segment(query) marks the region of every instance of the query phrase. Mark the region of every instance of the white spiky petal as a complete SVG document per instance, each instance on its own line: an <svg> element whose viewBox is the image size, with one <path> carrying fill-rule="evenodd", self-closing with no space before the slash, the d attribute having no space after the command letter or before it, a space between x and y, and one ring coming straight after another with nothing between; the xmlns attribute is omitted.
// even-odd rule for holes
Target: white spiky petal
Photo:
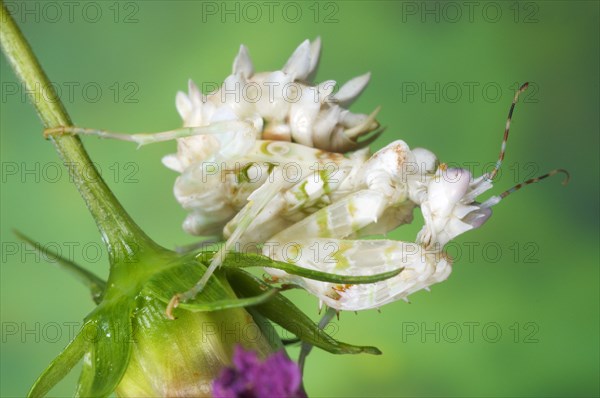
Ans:
<svg viewBox="0 0 600 398"><path fill-rule="evenodd" d="M378 128L376 120L365 115L351 113L342 107L351 103L367 85L371 74L366 74L351 80L343 86L337 96L331 97L336 82L330 80L314 86L311 81L319 61L321 43L318 37L313 43L306 39L294 52L280 71L255 73L248 49L242 45L233 63L233 71L216 92L203 95L195 84L190 81L187 95L180 91L176 97L176 106L185 127L198 127L225 120L237 120L248 121L256 127L255 136L259 139L272 139L295 142L333 152L345 152L360 148L363 144L358 142L358 138ZM196 136L177 139L187 144L178 146L177 154L171 156L163 163L168 167L180 172L193 162L205 160L205 151L197 152L189 149L199 146L192 141L201 141ZM174 158L180 158L178 163Z"/></svg>

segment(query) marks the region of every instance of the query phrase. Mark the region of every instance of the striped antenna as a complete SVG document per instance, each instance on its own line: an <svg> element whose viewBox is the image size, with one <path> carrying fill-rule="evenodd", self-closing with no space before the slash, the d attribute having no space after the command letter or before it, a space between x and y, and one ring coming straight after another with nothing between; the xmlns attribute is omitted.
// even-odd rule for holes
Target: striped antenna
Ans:
<svg viewBox="0 0 600 398"><path fill-rule="evenodd" d="M519 190L525 186L538 182L544 179L554 175L558 173L563 173L566 177L561 184L566 185L570 182L570 175L567 170L563 169L555 169L541 176L527 180L527 181L520 183L498 195L493 196L488 199L479 206L481 208L489 208L495 205L510 194Z"/></svg>
<svg viewBox="0 0 600 398"><path fill-rule="evenodd" d="M504 135L499 156L494 169L488 174L487 179L491 180L495 177L499 170L501 166L505 156L506 146L509 134L510 126L515 106L518 100L519 95L528 88L529 84L530 83L526 82L516 92L507 117L505 128Z"/></svg>
<svg viewBox="0 0 600 398"><path fill-rule="evenodd" d="M505 191L499 195L500 199L504 199L507 196L530 184L536 183L544 179L552 176L558 173L562 173L566 176L562 183L563 186L565 186L569 183L570 179L570 175L567 170L563 169L555 169L541 176L534 178L528 180L522 183L518 184L511 188Z"/></svg>

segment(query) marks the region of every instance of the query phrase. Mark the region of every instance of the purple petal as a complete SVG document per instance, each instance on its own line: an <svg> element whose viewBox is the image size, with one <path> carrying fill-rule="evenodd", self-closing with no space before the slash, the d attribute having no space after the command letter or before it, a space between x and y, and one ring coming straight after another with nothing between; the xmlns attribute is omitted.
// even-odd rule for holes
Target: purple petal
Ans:
<svg viewBox="0 0 600 398"><path fill-rule="evenodd" d="M240 382L238 372L233 369L229 368L224 368L218 378L214 380L213 385L213 397L225 398L238 397L238 391L242 389L239 382Z"/></svg>
<svg viewBox="0 0 600 398"><path fill-rule="evenodd" d="M234 348L233 363L234 366L240 373L253 372L260 367L260 362L255 352L250 350L246 352L243 347L238 345Z"/></svg>
<svg viewBox="0 0 600 398"><path fill-rule="evenodd" d="M262 362L258 358L254 351L245 351L242 347L238 346L234 349L233 368L225 368L213 383L213 397L218 398L305 398L306 394L302 388L302 379L300 370L297 364L289 359L283 351L275 353Z"/></svg>

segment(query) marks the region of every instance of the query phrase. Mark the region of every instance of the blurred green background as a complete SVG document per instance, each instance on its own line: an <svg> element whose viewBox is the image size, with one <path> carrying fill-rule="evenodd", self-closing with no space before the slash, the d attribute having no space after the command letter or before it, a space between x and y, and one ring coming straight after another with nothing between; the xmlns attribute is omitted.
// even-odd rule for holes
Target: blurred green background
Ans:
<svg viewBox="0 0 600 398"><path fill-rule="evenodd" d="M329 329L339 340L381 347L384 356L334 356L316 349L309 359L304 381L311 396L597 396L599 392L598 158L599 116L599 4L585 1L509 2L263 2L245 3L153 1L141 2L7 2L77 125L123 132L161 131L181 125L174 104L175 92L187 89L187 80L219 83L228 75L239 44L247 44L258 71L279 69L302 40L321 36L324 45L317 80L334 79L340 83L371 70L372 83L351 109L367 113L382 104L379 120L388 128L376 148L400 137L412 146L426 146L445 161L464 165L472 161L477 173L496 158L506 116L517 82L533 82L516 109L505 169L496 185L496 194L522 180L559 166L572 173L571 185L562 188L559 176L518 193L497 207L494 216L482 229L463 235L448 248L456 260L450 280L411 297L412 304L398 302L384 307L381 312L344 313ZM93 305L85 289L19 243L10 230L18 229L79 262L103 277L107 274L106 256L94 223L50 144L42 139L40 122L4 58L1 62L2 257L1 278L2 317L1 396L23 396L37 376L62 349ZM166 247L195 242L179 228L185 214L171 195L175 174L161 165L160 157L175 150L173 142L137 149L131 144L84 138L84 144L121 201L148 234ZM289 295L314 319L318 319L316 300L299 291ZM415 224L392 233L393 238L413 239L418 229L418 215ZM71 376L54 390L56 396L72 395L75 377Z"/></svg>

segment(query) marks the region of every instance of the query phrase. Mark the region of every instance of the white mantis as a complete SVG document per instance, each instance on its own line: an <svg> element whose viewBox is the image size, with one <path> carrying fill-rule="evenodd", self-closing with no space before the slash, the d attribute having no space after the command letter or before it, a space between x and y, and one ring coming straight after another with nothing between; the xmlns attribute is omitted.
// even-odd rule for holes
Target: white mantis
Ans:
<svg viewBox="0 0 600 398"><path fill-rule="evenodd" d="M179 301L192 298L200 291L216 267L220 265L224 254L240 243L262 244L264 254L281 261L292 261L303 267L345 275L370 275L401 268L402 272L395 277L376 283L360 285L338 285L294 276L278 270L268 269L272 276L284 282L297 284L317 296L321 302L337 310L360 310L379 307L446 279L451 272L451 261L442 249L446 243L463 232L480 227L491 215L490 208L507 195L525 185L564 171L559 169L515 187L482 203L475 202L475 198L492 187L491 180L496 174L504 157L512 113L520 92L527 88L525 84L516 94L510 109L498 162L493 171L474 180L466 169L449 169L427 150L418 148L411 150L402 140L395 141L370 157L366 150L360 150L347 157L291 142L259 140L252 125L237 121L216 123L207 127L186 129L187 134L209 134L217 143L216 149L205 149L211 162L196 162L185 169L176 186L176 194L185 207L208 209L192 226L204 225L210 232L222 230L227 240L203 277L190 291L174 297L168 309L169 316ZM414 244L387 240L356 240L364 236L384 234L403 224L412 222L413 208L421 206L425 223ZM67 127L63 132L92 134L113 137L108 133ZM285 178L284 168L292 163L301 177ZM220 173L208 172L216 163ZM141 143L151 142L151 138L143 137ZM172 134L163 132L163 138Z"/></svg>

